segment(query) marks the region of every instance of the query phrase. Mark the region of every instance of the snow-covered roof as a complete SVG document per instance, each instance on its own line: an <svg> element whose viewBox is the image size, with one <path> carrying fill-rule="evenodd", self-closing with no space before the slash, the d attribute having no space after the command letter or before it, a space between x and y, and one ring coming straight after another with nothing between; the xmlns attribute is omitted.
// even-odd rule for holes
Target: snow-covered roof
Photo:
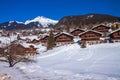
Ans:
<svg viewBox="0 0 120 80"><path fill-rule="evenodd" d="M80 29L78 28L71 31L72 32L76 30L80 30L85 31L84 29Z"/></svg>
<svg viewBox="0 0 120 80"><path fill-rule="evenodd" d="M103 35L102 33L97 31L91 30L87 30L87 31L80 33L79 36L86 33L91 31L92 32L93 32Z"/></svg>
<svg viewBox="0 0 120 80"><path fill-rule="evenodd" d="M119 29L115 30L108 34L110 35L114 33L115 32L120 31L120 27Z"/></svg>
<svg viewBox="0 0 120 80"><path fill-rule="evenodd" d="M31 45L35 47L35 48L37 47L33 44L27 43L21 43L19 44L26 48L29 48Z"/></svg>
<svg viewBox="0 0 120 80"><path fill-rule="evenodd" d="M54 36L56 37L60 36L62 34L69 35L67 36L75 37L73 35L66 32L62 32Z"/></svg>
<svg viewBox="0 0 120 80"><path fill-rule="evenodd" d="M104 25L100 24L100 25L95 26L91 29L93 29L97 27L102 26L110 28L109 26Z"/></svg>
<svg viewBox="0 0 120 80"><path fill-rule="evenodd" d="M49 37L49 35L46 35L41 38L42 39L43 39L47 37Z"/></svg>
<svg viewBox="0 0 120 80"><path fill-rule="evenodd" d="M34 35L30 36L22 36L21 39L30 39L31 41L35 39L38 39L38 36Z"/></svg>

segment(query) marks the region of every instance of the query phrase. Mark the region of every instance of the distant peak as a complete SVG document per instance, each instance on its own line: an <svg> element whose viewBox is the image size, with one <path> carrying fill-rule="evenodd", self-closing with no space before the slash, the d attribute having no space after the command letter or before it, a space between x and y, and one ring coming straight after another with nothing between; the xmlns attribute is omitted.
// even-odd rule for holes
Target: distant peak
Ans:
<svg viewBox="0 0 120 80"><path fill-rule="evenodd" d="M14 23L16 21L9 21L9 23Z"/></svg>
<svg viewBox="0 0 120 80"><path fill-rule="evenodd" d="M37 17L33 19L49 19L47 17L41 16L37 16Z"/></svg>
<svg viewBox="0 0 120 80"><path fill-rule="evenodd" d="M9 23L18 23L23 24L25 23L21 22L13 20L14 21L9 21Z"/></svg>
<svg viewBox="0 0 120 80"><path fill-rule="evenodd" d="M32 20L37 21L39 22L40 21L56 21L49 18L42 16L38 16Z"/></svg>
<svg viewBox="0 0 120 80"><path fill-rule="evenodd" d="M47 27L48 27L49 24L55 24L59 21L56 20L53 20L49 18L42 16L37 16L37 17L31 20L27 20L25 23L26 25L32 22L37 22L41 24L42 26Z"/></svg>
<svg viewBox="0 0 120 80"><path fill-rule="evenodd" d="M44 16L37 16L36 19L37 17L40 18L48 18Z"/></svg>

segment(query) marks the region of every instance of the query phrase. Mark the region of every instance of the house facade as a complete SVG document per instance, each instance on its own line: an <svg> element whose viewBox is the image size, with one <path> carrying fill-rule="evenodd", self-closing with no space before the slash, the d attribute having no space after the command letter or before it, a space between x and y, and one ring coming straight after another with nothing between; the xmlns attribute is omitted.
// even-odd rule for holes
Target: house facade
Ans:
<svg viewBox="0 0 120 80"><path fill-rule="evenodd" d="M62 32L63 33L59 33L59 34L55 36L55 40L56 46L64 45L68 44L72 44L73 42L73 38L74 38L71 34Z"/></svg>
<svg viewBox="0 0 120 80"><path fill-rule="evenodd" d="M81 29L76 29L72 31L71 30L71 34L75 36L77 36L81 33L85 31Z"/></svg>
<svg viewBox="0 0 120 80"><path fill-rule="evenodd" d="M116 30L110 33L109 36L114 42L120 42L120 29L119 29L117 30Z"/></svg>
<svg viewBox="0 0 120 80"><path fill-rule="evenodd" d="M80 34L79 35L79 36L82 42L83 41L84 41L89 44L95 44L100 43L100 38L102 35L102 33L96 31L90 30L84 32Z"/></svg>
<svg viewBox="0 0 120 80"><path fill-rule="evenodd" d="M49 38L49 36L46 36L42 38L41 37L40 41L42 45L46 46Z"/></svg>
<svg viewBox="0 0 120 80"><path fill-rule="evenodd" d="M36 54L36 49L38 49L33 47L35 46L24 47L23 45L19 44L13 44L9 45L9 46L5 48L6 52L18 55L26 56L30 56L28 55L33 56Z"/></svg>
<svg viewBox="0 0 120 80"><path fill-rule="evenodd" d="M40 43L40 40L33 39L32 41L28 42L29 43L35 44Z"/></svg>
<svg viewBox="0 0 120 80"><path fill-rule="evenodd" d="M31 56L37 55L36 54L36 49L38 49L31 45L27 48L25 48L25 54Z"/></svg>
<svg viewBox="0 0 120 80"><path fill-rule="evenodd" d="M49 36L46 36L40 39L41 44L42 43L46 43L48 40Z"/></svg>
<svg viewBox="0 0 120 80"><path fill-rule="evenodd" d="M102 32L104 37L106 37L109 31L110 27L102 25L98 25L100 26L96 26L91 29L97 31L99 32Z"/></svg>

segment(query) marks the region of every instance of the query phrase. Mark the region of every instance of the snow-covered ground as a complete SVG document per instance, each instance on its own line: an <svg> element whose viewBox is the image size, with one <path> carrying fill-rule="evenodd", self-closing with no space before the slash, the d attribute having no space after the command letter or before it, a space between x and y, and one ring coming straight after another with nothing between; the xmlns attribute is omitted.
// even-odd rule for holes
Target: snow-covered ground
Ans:
<svg viewBox="0 0 120 80"><path fill-rule="evenodd" d="M68 46L63 46L44 52L41 54L34 57L32 58L34 59L38 62L35 63L19 63L14 66L16 67L10 68L9 68L7 63L0 62L0 73L7 73L10 77L11 75L11 80L120 80L120 43L112 43L110 44L102 44L87 46L87 48L81 49L79 45L75 44L67 45Z"/></svg>

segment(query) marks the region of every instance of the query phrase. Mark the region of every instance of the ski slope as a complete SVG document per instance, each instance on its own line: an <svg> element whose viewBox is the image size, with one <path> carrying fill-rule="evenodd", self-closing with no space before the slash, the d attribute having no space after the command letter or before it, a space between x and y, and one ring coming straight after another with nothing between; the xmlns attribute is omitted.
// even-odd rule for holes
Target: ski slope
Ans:
<svg viewBox="0 0 120 80"><path fill-rule="evenodd" d="M0 69L2 73L6 73L10 75L12 79L13 80L120 80L120 43L113 43L109 44L105 44L91 45L86 47L88 48L81 49L79 45L75 44L64 46L59 47L52 50L50 50L34 57L34 59L38 62L34 63L28 63L30 64L20 63L15 66L15 67L10 69L8 68L6 63L5 63L1 65L1 61L0 64Z"/></svg>

